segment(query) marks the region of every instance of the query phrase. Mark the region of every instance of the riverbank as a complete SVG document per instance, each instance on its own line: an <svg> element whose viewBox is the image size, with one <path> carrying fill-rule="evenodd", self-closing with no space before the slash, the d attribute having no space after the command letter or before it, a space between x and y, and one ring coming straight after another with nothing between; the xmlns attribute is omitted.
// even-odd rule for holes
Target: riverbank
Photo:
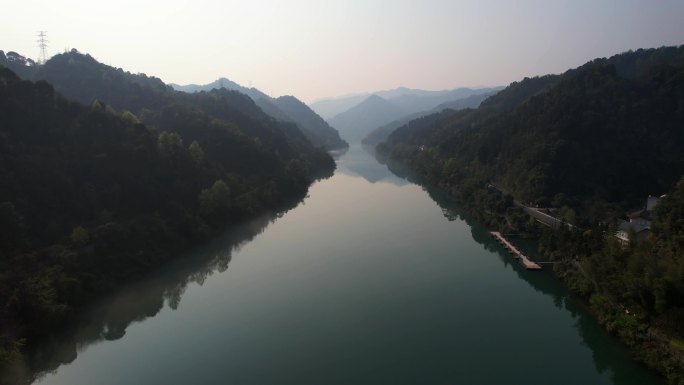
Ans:
<svg viewBox="0 0 684 385"><path fill-rule="evenodd" d="M170 267L154 279L131 288L93 310L100 317L85 318L79 332L64 345L55 344L54 351L73 354L38 379L34 385L117 385L123 383L144 383L150 385L180 385L190 383L240 383L246 385L346 384L367 385L390 383L395 385L453 383L496 385L503 383L622 385L662 384L661 378L631 361L624 347L602 330L592 317L577 306L575 299L550 273L529 274L490 237L487 228L456 204L447 210L435 202L435 194L396 176L354 147L339 160L336 175L312 186L304 202L273 221L250 241L230 250L208 251L207 256L231 256L205 265L200 260L194 269ZM105 330L103 338L80 339L99 334L92 331ZM195 259L191 256L181 256L181 262ZM524 241L520 251L530 252Z"/></svg>
<svg viewBox="0 0 684 385"><path fill-rule="evenodd" d="M556 242L560 239L557 234L548 234L540 238L544 256L561 262L554 265L554 275L559 279L574 293L583 299L600 324L610 333L618 338L629 348L635 360L660 373L667 380L668 384L684 385L684 351L677 344L681 330L677 330L677 326L668 325L669 321L661 317L650 315L637 307L632 309L628 304L622 303L611 294L602 290L592 275L588 274L583 259L565 258L560 258L556 255L565 248L575 246L562 242L552 246L552 242Z"/></svg>
<svg viewBox="0 0 684 385"><path fill-rule="evenodd" d="M256 211L244 212L209 228L205 227L196 230L204 232L201 238L188 239L185 235L168 230L155 236L155 227L142 228L136 227L142 234L129 233L127 222L111 223L108 227L128 235L130 240L120 233L114 240L120 241L115 248L110 241L99 248L81 247L70 251L68 246L55 246L35 252L39 256L47 256L59 252L76 261L100 253L108 256L109 267L106 271L96 270L90 264L73 266L65 274L76 278L89 277L82 285L89 285L93 288L86 294L75 296L69 292L58 293L68 305L68 311L55 318L41 320L39 333L24 333L20 324L3 329L7 354L0 354L0 384L33 383L36 373L47 372L73 360L83 341L115 340L121 338L127 325L133 322L153 315L158 311L168 293L182 290L176 282L165 284L166 290L156 289L149 299L135 298L135 301L147 301L156 304L154 312L148 308L142 313L132 313L130 317L117 316L114 323L101 323L87 331L79 330L78 324L85 318L98 319L103 316L92 310L99 303L117 294L124 288L138 285L171 265L182 265L187 262L179 261L181 255L192 254L187 266L194 272L186 274L194 280L206 273L202 270L207 265L217 268L229 262L231 249L251 239L265 228L271 221L297 206L306 198L309 186L302 186L301 190L291 192L286 196L278 196L277 202ZM65 335L79 334L80 342L66 342ZM333 171L317 175L318 180L329 178ZM148 234L143 243L136 241ZM125 260L116 263L118 257ZM131 247L135 248L135 253L130 252ZM43 293L38 290L34 295ZM128 309L121 314L129 313ZM218 250L224 251L223 256Z"/></svg>
<svg viewBox="0 0 684 385"><path fill-rule="evenodd" d="M583 230L564 227L551 229L537 223L514 204L514 199L511 195L505 194L485 181L474 179L464 179L462 185L449 184L439 178L439 171L433 172L428 162L405 163L381 157L380 161L386 163L392 171L427 188L437 189L452 198L491 229L503 232L518 232L536 235L539 240L539 252L548 260L558 262L553 265L554 276L566 285L574 294L583 299L604 329L624 343L630 350L634 359L659 373L671 384L684 384L684 364L679 335L681 331L668 320L664 320L635 305L621 303L620 299L596 283L597 279L588 276L581 268L584 259L592 256L600 264L606 248L614 252L620 249L613 240L605 235L609 229L599 226ZM615 269L620 269L620 264L616 263ZM670 322L668 327L659 326ZM623 269L627 260L622 261Z"/></svg>

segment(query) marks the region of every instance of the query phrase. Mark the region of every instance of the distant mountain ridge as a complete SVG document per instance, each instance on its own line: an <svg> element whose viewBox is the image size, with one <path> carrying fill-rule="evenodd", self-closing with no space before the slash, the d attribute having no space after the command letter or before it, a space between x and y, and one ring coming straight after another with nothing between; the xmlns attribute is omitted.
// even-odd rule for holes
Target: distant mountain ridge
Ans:
<svg viewBox="0 0 684 385"><path fill-rule="evenodd" d="M368 134L373 129L384 124L388 121L397 119L405 115L404 110L400 107L388 101L380 96L373 94L365 99L359 104L337 115L328 121L333 125L337 126L346 140L353 143L358 142Z"/></svg>
<svg viewBox="0 0 684 385"><path fill-rule="evenodd" d="M495 91L474 95L468 97L441 104L435 108L427 111L423 111L408 115L385 125L378 127L368 134L362 141L363 145L374 147L386 140L393 131L415 119L440 112L446 110L451 110L456 111L468 108L476 108L486 99L495 93Z"/></svg>
<svg viewBox="0 0 684 385"><path fill-rule="evenodd" d="M328 122L339 130L342 137L351 142L359 142L377 128L397 120L420 112L433 110L442 104L452 102L473 96L492 92L501 88L486 88L480 89L460 88L452 90L438 91L428 91L403 88L378 92L367 97L358 104L328 119Z"/></svg>
<svg viewBox="0 0 684 385"><path fill-rule="evenodd" d="M429 109L449 100L462 98L471 95L471 88L461 88L442 90L423 90L404 87L399 87L394 89L372 92L347 95L337 97L317 99L308 105L322 117L327 120L357 105L370 96L374 94L388 100L392 100L396 102L400 105L404 105L403 99L407 102L416 101L422 99L426 100L431 98L436 99L443 98L443 101L430 102L425 105L416 108L414 112ZM504 87L492 87L494 91ZM479 88L475 89L484 90L488 89L487 87Z"/></svg>
<svg viewBox="0 0 684 385"><path fill-rule="evenodd" d="M270 98L268 95L253 87L245 87L224 77L222 77L212 82L204 85L191 84L187 85L180 85L173 83L167 84L176 90L191 93L205 91L210 91L213 89L219 89L224 88L240 92L255 100L263 98Z"/></svg>
<svg viewBox="0 0 684 385"><path fill-rule="evenodd" d="M223 88L240 92L248 96L267 114L277 120L296 123L307 138L315 145L320 146L328 150L334 150L348 147L347 143L339 137L339 133L305 104L293 96L283 96L274 98L253 87L248 88L223 77L211 83L204 85L193 84L187 85L169 84L176 90L191 93Z"/></svg>
<svg viewBox="0 0 684 385"><path fill-rule="evenodd" d="M327 120L357 105L372 94L370 93L364 93L360 94L354 94L331 98L318 99L308 105L314 110L314 111L322 117Z"/></svg>

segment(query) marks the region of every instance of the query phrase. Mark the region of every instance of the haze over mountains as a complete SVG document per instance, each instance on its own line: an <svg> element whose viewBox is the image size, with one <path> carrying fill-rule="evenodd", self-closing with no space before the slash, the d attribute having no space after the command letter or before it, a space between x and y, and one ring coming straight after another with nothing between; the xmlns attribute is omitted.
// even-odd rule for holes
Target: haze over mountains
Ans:
<svg viewBox="0 0 684 385"><path fill-rule="evenodd" d="M363 138L362 143L365 145L374 147L387 139L390 134L398 128L410 122L423 116L435 114L448 109L456 111L468 108L476 108L485 100L496 93L498 91L492 91L485 93L473 95L468 97L444 103L430 110L417 112L406 116L379 127L370 132L367 136Z"/></svg>
<svg viewBox="0 0 684 385"><path fill-rule="evenodd" d="M377 95L384 99L396 101L398 105L403 105L407 103L418 103L415 108L421 111L435 106L445 101L459 99L470 95L472 90L468 88L459 88L451 90L440 90L436 91L428 90L415 89L404 87L398 87L393 89L380 91L347 95L337 97L323 98L318 99L310 103L309 106L324 119L329 119L359 104L372 95ZM492 87L495 89L501 89L501 87Z"/></svg>
<svg viewBox="0 0 684 385"><path fill-rule="evenodd" d="M280 121L287 121L296 123L311 142L328 150L333 150L347 147L347 143L340 138L339 133L305 104L293 96L283 96L274 98L253 87L248 88L240 85L226 78L220 78L213 82L205 85L198 85L194 84L184 85L170 84L175 90L192 93L224 88L240 92L248 96L267 114Z"/></svg>
<svg viewBox="0 0 684 385"><path fill-rule="evenodd" d="M359 142L376 128L384 127L383 134L376 137L383 140L390 131L388 124L398 120L404 122L424 114L435 112L447 108L458 109L477 106L484 98L503 87L475 89L465 88L436 91L423 90L400 87L395 89L379 91L371 94L359 94L315 101L308 106L293 96L272 97L253 87L245 87L224 77L205 85L190 84L186 85L170 84L175 90L192 93L224 88L240 92L248 96L267 114L278 120L295 122L310 141L329 150L347 147L347 143L339 137L343 137L348 141ZM377 138L374 143L380 143Z"/></svg>
<svg viewBox="0 0 684 385"><path fill-rule="evenodd" d="M476 95L488 94L501 88L485 88L479 89L461 88L443 91L429 91L404 88L399 88L391 90L382 91L366 96L352 96L339 99L322 101L311 103L314 110L322 105L325 112L332 113L360 99L359 103L327 119L329 123L339 131L341 136L350 142L359 142L376 128L386 125L396 120L424 111L432 110L445 103L454 102Z"/></svg>

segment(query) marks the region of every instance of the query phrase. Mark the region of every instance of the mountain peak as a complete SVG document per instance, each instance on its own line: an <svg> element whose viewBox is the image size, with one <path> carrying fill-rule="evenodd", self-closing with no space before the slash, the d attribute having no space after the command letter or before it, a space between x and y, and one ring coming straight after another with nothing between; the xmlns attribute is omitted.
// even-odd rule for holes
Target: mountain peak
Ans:
<svg viewBox="0 0 684 385"><path fill-rule="evenodd" d="M376 94L373 94L369 96L360 104L373 103L387 103L387 100L380 96Z"/></svg>

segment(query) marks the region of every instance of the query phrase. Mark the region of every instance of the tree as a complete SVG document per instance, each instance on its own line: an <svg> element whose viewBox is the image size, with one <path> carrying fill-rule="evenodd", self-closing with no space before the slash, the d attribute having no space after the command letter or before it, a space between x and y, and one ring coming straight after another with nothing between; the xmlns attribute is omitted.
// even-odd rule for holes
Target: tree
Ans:
<svg viewBox="0 0 684 385"><path fill-rule="evenodd" d="M196 140L191 143L191 144L188 149L191 158L197 163L202 163L204 160L204 152L202 148Z"/></svg>
<svg viewBox="0 0 684 385"><path fill-rule="evenodd" d="M89 242L90 237L89 233L85 228L81 226L78 226L73 229L71 234L70 237L71 241L76 245L81 246L83 246Z"/></svg>
<svg viewBox="0 0 684 385"><path fill-rule="evenodd" d="M202 190L199 197L200 211L202 215L208 218L221 218L225 216L231 205L231 195L230 190L226 183L222 180L216 180L211 188Z"/></svg>
<svg viewBox="0 0 684 385"><path fill-rule="evenodd" d="M122 119L127 122L131 124L136 124L140 123L140 121L132 112L128 111L124 111L122 114Z"/></svg>
<svg viewBox="0 0 684 385"><path fill-rule="evenodd" d="M158 148L162 156L171 157L183 150L183 146L182 139L178 134L174 133L170 133L165 131L159 134L158 141Z"/></svg>
<svg viewBox="0 0 684 385"><path fill-rule="evenodd" d="M575 210L567 206L562 206L558 211L558 215L563 221L571 224L575 224L576 222L576 218L577 218Z"/></svg>

